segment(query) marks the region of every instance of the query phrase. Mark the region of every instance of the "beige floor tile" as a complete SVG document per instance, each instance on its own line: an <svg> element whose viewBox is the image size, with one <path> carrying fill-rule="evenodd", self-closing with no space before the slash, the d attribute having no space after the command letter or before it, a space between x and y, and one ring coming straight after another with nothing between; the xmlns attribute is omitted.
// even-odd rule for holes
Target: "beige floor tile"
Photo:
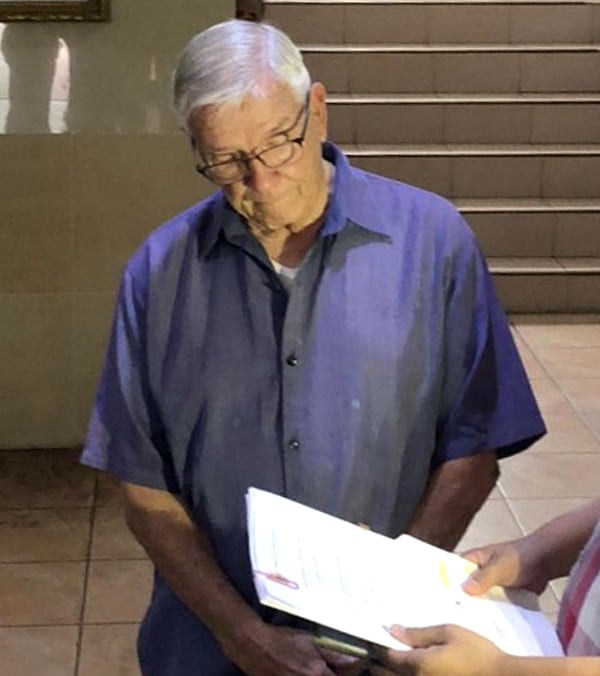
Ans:
<svg viewBox="0 0 600 676"><path fill-rule="evenodd" d="M109 624L107 625L84 625L78 676L138 676L140 672L137 661L136 644L138 624Z"/></svg>
<svg viewBox="0 0 600 676"><path fill-rule="evenodd" d="M520 526L525 533L529 533L556 517L580 506L588 502L588 498L568 498L564 499L556 498L542 498L538 499L528 498L512 498L509 502L511 508Z"/></svg>
<svg viewBox="0 0 600 676"><path fill-rule="evenodd" d="M125 522L123 511L118 505L105 507L98 507L95 513L92 542L91 559L124 559L147 558L143 549L135 539Z"/></svg>
<svg viewBox="0 0 600 676"><path fill-rule="evenodd" d="M600 413L596 412L587 413L583 413L582 416L589 428L596 436L600 441Z"/></svg>
<svg viewBox="0 0 600 676"><path fill-rule="evenodd" d="M456 551L461 552L471 548L502 541L515 539L523 535L505 500L497 500L487 501L472 521L467 531L457 546Z"/></svg>
<svg viewBox="0 0 600 676"><path fill-rule="evenodd" d="M571 401L573 405L579 412L592 415L595 414L600 418L600 378L565 379L560 382L563 391Z"/></svg>
<svg viewBox="0 0 600 676"><path fill-rule="evenodd" d="M557 386L549 380L543 379L531 380L531 385L543 415L551 414L554 415L572 415L576 412L571 404Z"/></svg>
<svg viewBox="0 0 600 676"><path fill-rule="evenodd" d="M77 626L58 626L54 627L0 627L0 657L3 673L12 676L69 676L74 673L75 665L78 630Z"/></svg>
<svg viewBox="0 0 600 676"><path fill-rule="evenodd" d="M538 324L532 324L516 322L518 332L532 349L541 348L551 348L560 347L564 348L593 347L600 347L600 317L591 315L597 323L584 323L591 318L577 316L570 319L563 316L559 319L565 323L557 324L547 324L547 319L538 319ZM536 321L530 317L529 321Z"/></svg>
<svg viewBox="0 0 600 676"><path fill-rule="evenodd" d="M84 622L92 623L139 622L149 602L152 584L153 567L149 561L139 560L140 561L123 560L119 561L94 561L90 564Z"/></svg>
<svg viewBox="0 0 600 676"><path fill-rule="evenodd" d="M79 507L90 506L93 498L94 476L77 463L78 452L54 450L41 451L25 450L23 451L0 451L0 505L5 509L66 507Z"/></svg>
<svg viewBox="0 0 600 676"><path fill-rule="evenodd" d="M75 509L29 510L16 510L0 511L0 562L25 562L85 560L90 536L90 508L77 508Z"/></svg>
<svg viewBox="0 0 600 676"><path fill-rule="evenodd" d="M535 352L537 357L549 374L561 381L568 378L600 378L600 347L557 348L538 348Z"/></svg>
<svg viewBox="0 0 600 676"><path fill-rule="evenodd" d="M519 349L519 353L528 377L531 380L548 379L548 374L533 353L525 347Z"/></svg>
<svg viewBox="0 0 600 676"><path fill-rule="evenodd" d="M496 486L491 492L487 499L488 501L493 500L503 500L504 498L500 491L498 487Z"/></svg>
<svg viewBox="0 0 600 676"><path fill-rule="evenodd" d="M552 454L552 463L545 460L541 461L542 457L539 453L524 453L501 462L502 473L500 480L501 488L509 500L513 498L561 498L596 497L598 493L598 476L600 476L600 454L594 453Z"/></svg>
<svg viewBox="0 0 600 676"><path fill-rule="evenodd" d="M107 472L97 471L97 491L96 504L102 506L109 506L120 507L122 503L121 498L121 493L119 481L112 475Z"/></svg>
<svg viewBox="0 0 600 676"><path fill-rule="evenodd" d="M542 451L546 453L563 453L600 452L600 442L581 418L574 414L545 414L544 419L549 432L532 446L531 451Z"/></svg>
<svg viewBox="0 0 600 676"><path fill-rule="evenodd" d="M74 624L78 622L82 600L85 569L85 563L60 562L56 563L0 564L0 625L10 626L29 625Z"/></svg>

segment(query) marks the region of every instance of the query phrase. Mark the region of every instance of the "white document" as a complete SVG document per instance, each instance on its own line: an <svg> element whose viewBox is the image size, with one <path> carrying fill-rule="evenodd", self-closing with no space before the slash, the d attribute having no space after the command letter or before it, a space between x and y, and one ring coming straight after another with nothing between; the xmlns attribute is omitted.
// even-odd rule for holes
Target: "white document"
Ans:
<svg viewBox="0 0 600 676"><path fill-rule="evenodd" d="M472 597L462 591L461 584L476 567L473 563L407 535L392 539L266 491L250 488L246 496L250 555L257 594L262 603L375 644L399 649L406 648L390 636L386 628L394 624L415 627L451 623L466 627L489 639L505 652L516 655L563 655L562 649L551 623L540 611L536 596L523 590L506 590L496 587L483 597Z"/></svg>

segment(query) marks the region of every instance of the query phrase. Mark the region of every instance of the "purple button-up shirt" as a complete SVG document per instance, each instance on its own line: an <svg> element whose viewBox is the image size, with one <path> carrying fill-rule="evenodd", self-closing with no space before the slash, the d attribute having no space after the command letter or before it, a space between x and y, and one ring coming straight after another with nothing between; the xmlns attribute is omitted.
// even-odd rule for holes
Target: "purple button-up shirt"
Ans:
<svg viewBox="0 0 600 676"><path fill-rule="evenodd" d="M323 227L287 294L263 249L219 192L165 224L151 235L129 262L123 277L106 364L82 462L114 473L123 480L177 493L212 539L220 564L243 596L256 605L247 556L244 495L249 485L270 490L394 537L408 526L433 466L491 448L501 457L524 449L545 430L482 256L470 229L456 210L439 196L352 168L340 151L327 144L324 155L336 165L335 184ZM237 674L223 663L220 651L202 625L157 577L153 599L142 630L140 647L146 675Z"/></svg>

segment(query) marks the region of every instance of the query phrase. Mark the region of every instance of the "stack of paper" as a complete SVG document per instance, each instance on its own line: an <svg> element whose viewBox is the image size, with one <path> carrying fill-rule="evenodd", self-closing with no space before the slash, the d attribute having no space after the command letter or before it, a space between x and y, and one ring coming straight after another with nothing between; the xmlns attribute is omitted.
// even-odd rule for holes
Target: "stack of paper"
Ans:
<svg viewBox="0 0 600 676"><path fill-rule="evenodd" d="M258 597L262 603L375 644L401 649L405 647L390 636L386 628L394 624L416 627L450 623L468 628L491 640L506 652L516 655L562 655L562 649L550 622L540 611L535 595L523 590L506 590L496 587L484 597L472 597L462 591L461 584L476 567L473 563L407 535L403 535L394 540L269 492L250 488L247 494L247 505L250 554Z"/></svg>

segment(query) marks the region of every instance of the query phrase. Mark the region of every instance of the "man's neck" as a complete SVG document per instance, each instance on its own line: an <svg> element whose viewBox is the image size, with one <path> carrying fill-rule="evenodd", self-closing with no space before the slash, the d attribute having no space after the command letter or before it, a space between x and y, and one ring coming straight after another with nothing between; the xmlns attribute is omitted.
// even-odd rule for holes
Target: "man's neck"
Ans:
<svg viewBox="0 0 600 676"><path fill-rule="evenodd" d="M325 221L327 205L332 190L335 171L334 165L324 160L324 168L326 179L326 188L321 199L317 201L318 207L318 215L308 219L306 223L291 223L287 226L270 232L261 227L253 227L252 222L248 224L251 232L259 240L269 257L288 267L298 267L317 238L320 229Z"/></svg>

